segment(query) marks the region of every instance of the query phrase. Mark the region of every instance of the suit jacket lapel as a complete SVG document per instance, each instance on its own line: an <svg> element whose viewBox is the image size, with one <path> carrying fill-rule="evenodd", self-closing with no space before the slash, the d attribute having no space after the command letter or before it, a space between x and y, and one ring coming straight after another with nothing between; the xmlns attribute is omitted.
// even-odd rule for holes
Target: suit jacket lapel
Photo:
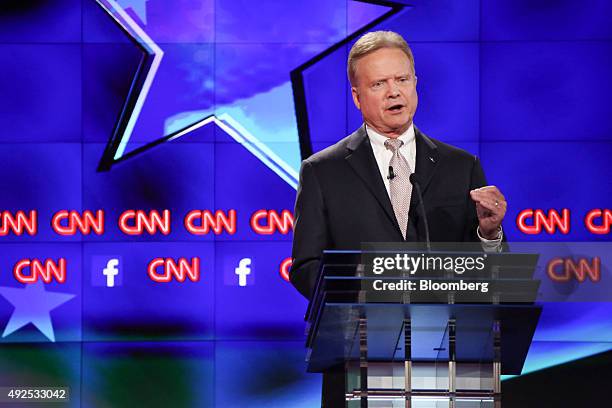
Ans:
<svg viewBox="0 0 612 408"><path fill-rule="evenodd" d="M439 163L439 154L436 145L426 136L415 127L416 159L415 172L422 181L421 188L423 196L425 196L427 189ZM416 226L414 220L418 219L420 224L424 223L418 204L418 195L413 188L409 213L409 218L406 241L418 241L420 238L424 240L424 235L417 235L417 231L411 225ZM424 198L425 207L427 208L427 200ZM419 232L420 230L425 227L419 227Z"/></svg>
<svg viewBox="0 0 612 408"><path fill-rule="evenodd" d="M346 160L364 183L385 211L386 215L396 228L397 232L401 237L401 231L398 224L385 186L380 174L380 171L373 153L370 141L365 130L365 126L363 126L351 135L349 143L347 145L348 152Z"/></svg>
<svg viewBox="0 0 612 408"><path fill-rule="evenodd" d="M426 136L415 127L416 156L415 173L419 175L419 177L422 181L421 187L423 195L424 195L437 168L439 163L439 154L436 145Z"/></svg>

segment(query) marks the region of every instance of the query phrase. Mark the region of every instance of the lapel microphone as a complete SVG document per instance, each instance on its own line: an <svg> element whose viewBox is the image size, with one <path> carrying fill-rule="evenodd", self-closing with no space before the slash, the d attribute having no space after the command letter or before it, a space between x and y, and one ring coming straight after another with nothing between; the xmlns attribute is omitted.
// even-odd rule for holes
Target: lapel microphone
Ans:
<svg viewBox="0 0 612 408"><path fill-rule="evenodd" d="M392 166L389 166L389 173L387 177L388 180L393 180L396 176L396 174L395 174Z"/></svg>

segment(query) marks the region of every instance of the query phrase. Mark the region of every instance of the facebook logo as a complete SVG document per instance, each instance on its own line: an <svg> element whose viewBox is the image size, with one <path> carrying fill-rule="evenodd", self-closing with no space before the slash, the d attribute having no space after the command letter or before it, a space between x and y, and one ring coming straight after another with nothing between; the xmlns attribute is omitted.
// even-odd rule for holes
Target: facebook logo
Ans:
<svg viewBox="0 0 612 408"><path fill-rule="evenodd" d="M217 259L219 263L219 267L222 269L223 279L222 279L224 286L237 287L251 287L255 285L255 280L257 269L257 258L245 251L235 250L231 247L231 253L226 254L222 253L218 255ZM236 252L241 252L243 253L236 254Z"/></svg>
<svg viewBox="0 0 612 408"><path fill-rule="evenodd" d="M109 287L114 287L115 285L115 278L119 273L119 269L118 271L117 267L119 263L118 259L114 258L108 261L106 266L103 270L103 275L105 275L107 279L106 282L106 286Z"/></svg>
<svg viewBox="0 0 612 408"><path fill-rule="evenodd" d="M239 261L238 265L235 269L235 273L238 277L238 284L242 287L247 286L247 277L251 272L250 266L252 262L250 258L244 258Z"/></svg>
<svg viewBox="0 0 612 408"><path fill-rule="evenodd" d="M105 256L94 256L92 264L92 286L100 286L112 288L112 287L121 286L122 282L122 275L120 269L121 261L121 257Z"/></svg>

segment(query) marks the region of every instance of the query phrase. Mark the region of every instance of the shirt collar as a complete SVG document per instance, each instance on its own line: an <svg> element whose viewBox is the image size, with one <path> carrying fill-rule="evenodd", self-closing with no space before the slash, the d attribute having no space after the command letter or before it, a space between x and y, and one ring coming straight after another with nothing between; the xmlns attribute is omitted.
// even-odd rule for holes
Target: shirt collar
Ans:
<svg viewBox="0 0 612 408"><path fill-rule="evenodd" d="M382 135L377 132L371 127L366 124L366 128L367 134L373 146L377 148L384 149L384 143L389 137ZM415 132L413 123L411 123L409 127L398 139L404 142L402 146L406 146L413 142L415 138Z"/></svg>

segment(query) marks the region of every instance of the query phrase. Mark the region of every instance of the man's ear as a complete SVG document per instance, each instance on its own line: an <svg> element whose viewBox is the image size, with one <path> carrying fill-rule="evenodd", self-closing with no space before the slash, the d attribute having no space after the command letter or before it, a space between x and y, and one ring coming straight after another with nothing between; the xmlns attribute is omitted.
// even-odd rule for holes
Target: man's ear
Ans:
<svg viewBox="0 0 612 408"><path fill-rule="evenodd" d="M358 110L360 110L359 93L358 95L357 88L355 87L351 87L351 90L354 103Z"/></svg>

